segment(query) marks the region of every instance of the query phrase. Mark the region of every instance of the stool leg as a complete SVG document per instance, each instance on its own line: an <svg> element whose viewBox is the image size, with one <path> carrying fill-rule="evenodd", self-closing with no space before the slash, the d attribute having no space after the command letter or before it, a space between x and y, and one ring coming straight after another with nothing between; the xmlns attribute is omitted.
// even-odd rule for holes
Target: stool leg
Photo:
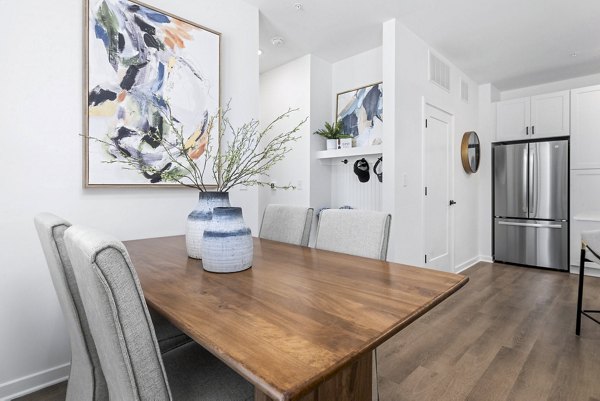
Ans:
<svg viewBox="0 0 600 401"><path fill-rule="evenodd" d="M576 335L580 335L581 322L582 304L583 290L584 278L585 256L585 248L582 246L580 259L579 280L578 297L577 304L577 308L576 331Z"/></svg>

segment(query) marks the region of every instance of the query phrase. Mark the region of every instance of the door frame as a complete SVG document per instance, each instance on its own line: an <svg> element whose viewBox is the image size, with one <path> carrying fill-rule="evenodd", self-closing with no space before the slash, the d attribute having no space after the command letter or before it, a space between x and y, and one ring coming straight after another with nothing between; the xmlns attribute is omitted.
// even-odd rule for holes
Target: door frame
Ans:
<svg viewBox="0 0 600 401"><path fill-rule="evenodd" d="M454 150L455 146L455 114L430 102L424 97L422 97L422 113L421 136L421 211L422 243L422 255L426 255L425 201L425 174L426 170L425 139L426 131L425 120L429 117L427 112L429 107L447 115L449 118L449 159L449 198L454 200L455 192L455 154ZM449 245L449 270L455 273L455 218L454 207L449 207L448 227ZM424 266L428 266L423 258Z"/></svg>

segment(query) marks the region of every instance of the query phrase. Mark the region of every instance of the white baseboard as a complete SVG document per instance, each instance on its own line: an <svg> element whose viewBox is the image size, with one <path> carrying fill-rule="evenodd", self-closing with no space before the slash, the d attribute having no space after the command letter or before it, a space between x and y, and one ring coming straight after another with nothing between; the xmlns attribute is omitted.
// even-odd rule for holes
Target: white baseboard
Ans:
<svg viewBox="0 0 600 401"><path fill-rule="evenodd" d="M480 255L479 257L479 261L482 262L493 263L493 259L491 255Z"/></svg>
<svg viewBox="0 0 600 401"><path fill-rule="evenodd" d="M70 371L70 363L61 365L7 382L0 384L0 401L8 401L14 398L26 395L41 389L63 381L67 381Z"/></svg>
<svg viewBox="0 0 600 401"><path fill-rule="evenodd" d="M456 272L454 273L459 273L473 266L477 263L479 262L479 257L475 257L473 258L468 260L456 266L455 267L454 271Z"/></svg>
<svg viewBox="0 0 600 401"><path fill-rule="evenodd" d="M600 268L596 265L590 263L586 264L585 275L595 277L600 277ZM485 262L493 263L493 257L489 256L480 255L478 261ZM570 268L570 273L579 275L579 266L571 265ZM471 267L467 266L466 268Z"/></svg>
<svg viewBox="0 0 600 401"><path fill-rule="evenodd" d="M493 261L491 257L492 256L479 255L456 266L455 269L455 273L460 273L469 268L475 265L480 262L487 262L492 263Z"/></svg>
<svg viewBox="0 0 600 401"><path fill-rule="evenodd" d="M586 266L585 271L585 276L598 277L600 277L600 269ZM571 268L570 273L573 274L579 274L579 270L580 270L579 266L575 266L571 265Z"/></svg>

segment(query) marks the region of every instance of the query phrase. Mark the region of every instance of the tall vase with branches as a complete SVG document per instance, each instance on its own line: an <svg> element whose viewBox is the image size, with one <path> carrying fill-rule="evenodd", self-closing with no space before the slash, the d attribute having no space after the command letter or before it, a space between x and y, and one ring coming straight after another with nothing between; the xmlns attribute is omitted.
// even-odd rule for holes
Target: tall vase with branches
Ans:
<svg viewBox="0 0 600 401"><path fill-rule="evenodd" d="M226 107L213 116L204 115L204 124L187 137L171 114L168 106L162 116L168 127L169 135L159 132L145 132L146 140L161 150L162 157L159 163L149 163L142 150L142 142L137 149L125 149L113 139L89 138L103 143L110 154L116 155L105 162L121 164L123 168L137 171L152 182L170 182L197 189L199 193L199 200L197 205L187 218L186 241L189 257L202 258L202 236L207 225L212 219L212 212L215 207L229 206L229 191L238 186L272 186L267 182L269 171L291 151L293 143L299 139L298 133L306 119L278 133L276 131L279 124L292 116L296 109L290 109L262 127L258 120L251 120L235 128L229 117L230 109L229 102ZM282 185L275 188L284 189L294 189L293 185Z"/></svg>

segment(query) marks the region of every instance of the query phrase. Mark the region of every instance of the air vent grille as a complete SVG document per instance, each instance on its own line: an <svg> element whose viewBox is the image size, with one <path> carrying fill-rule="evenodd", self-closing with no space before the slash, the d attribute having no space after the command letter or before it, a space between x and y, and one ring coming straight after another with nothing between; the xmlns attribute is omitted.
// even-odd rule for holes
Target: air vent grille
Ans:
<svg viewBox="0 0 600 401"><path fill-rule="evenodd" d="M461 100L467 103L469 102L469 86L468 82L461 78L460 81L460 90Z"/></svg>
<svg viewBox="0 0 600 401"><path fill-rule="evenodd" d="M430 51L429 54L429 79L441 87L450 92L450 69L449 65L444 62Z"/></svg>

